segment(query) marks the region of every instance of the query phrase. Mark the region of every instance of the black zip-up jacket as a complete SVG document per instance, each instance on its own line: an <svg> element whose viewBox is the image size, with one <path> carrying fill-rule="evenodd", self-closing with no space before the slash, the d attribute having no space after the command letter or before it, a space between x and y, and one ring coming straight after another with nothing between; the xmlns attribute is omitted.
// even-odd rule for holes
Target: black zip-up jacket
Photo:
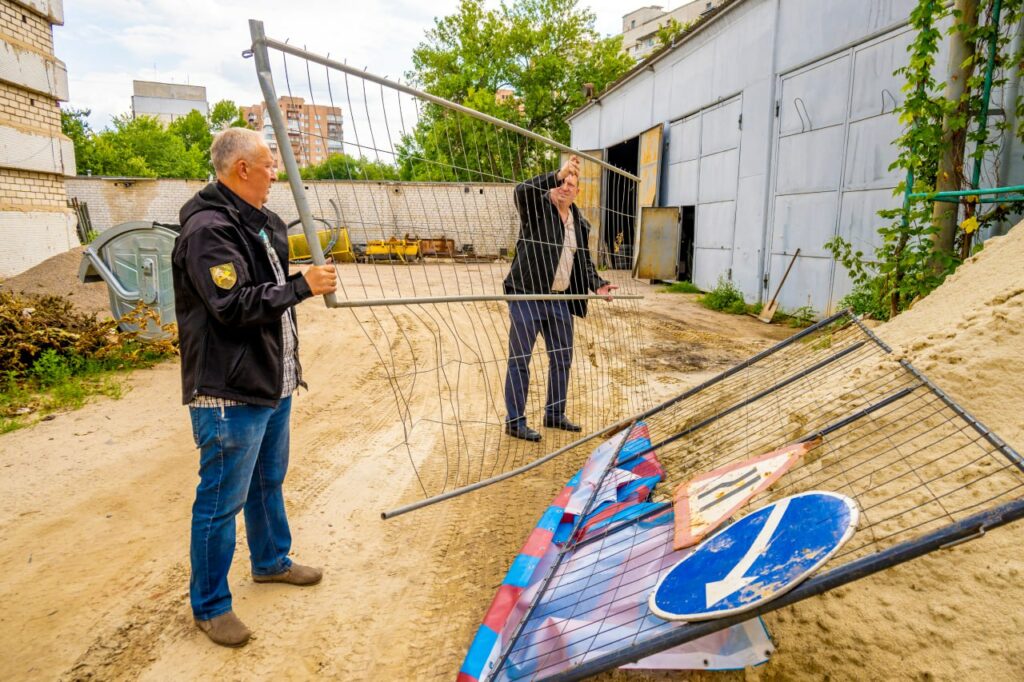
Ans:
<svg viewBox="0 0 1024 682"><path fill-rule="evenodd" d="M521 223L514 259L504 283L505 294L550 294L552 285L564 245L565 228L557 209L546 194L559 185L556 171L537 176L515 186L514 199ZM585 294L589 291L595 292L609 282L598 276L590 255L589 242L590 226L574 203L570 208L574 219L577 247L574 258L569 287L564 293L573 294ZM586 317L588 300L580 299L569 301L570 310L574 316Z"/></svg>
<svg viewBox="0 0 1024 682"><path fill-rule="evenodd" d="M182 228L172 252L172 269L181 356L183 403L188 404L198 393L262 406L277 407L283 386L282 317L286 310L313 294L301 274L288 276L284 285L278 285L267 251L258 233L264 229L284 268L288 262L287 227L275 213L250 206L219 181L207 185L183 206L179 214Z"/></svg>

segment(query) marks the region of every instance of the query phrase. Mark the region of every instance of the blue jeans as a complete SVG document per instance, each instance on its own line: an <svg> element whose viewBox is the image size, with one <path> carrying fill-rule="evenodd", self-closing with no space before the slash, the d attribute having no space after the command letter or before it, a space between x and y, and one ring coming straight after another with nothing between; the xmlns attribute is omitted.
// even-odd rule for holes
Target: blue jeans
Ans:
<svg viewBox="0 0 1024 682"><path fill-rule="evenodd" d="M194 616L200 620L207 620L232 610L228 577L236 542L236 515L243 509L253 575L269 575L285 572L290 566L291 537L285 510L282 488L289 460L289 428L291 397L281 400L277 408L244 405L221 408L189 408L194 438L200 453L200 479L192 511L190 600Z"/></svg>
<svg viewBox="0 0 1024 682"><path fill-rule="evenodd" d="M505 386L506 422L515 425L525 423L526 398L530 379L530 361L538 334L544 337L549 363L549 370L545 416L557 418L565 415L568 379L573 353L573 318L567 301L509 301L510 324L507 372Z"/></svg>

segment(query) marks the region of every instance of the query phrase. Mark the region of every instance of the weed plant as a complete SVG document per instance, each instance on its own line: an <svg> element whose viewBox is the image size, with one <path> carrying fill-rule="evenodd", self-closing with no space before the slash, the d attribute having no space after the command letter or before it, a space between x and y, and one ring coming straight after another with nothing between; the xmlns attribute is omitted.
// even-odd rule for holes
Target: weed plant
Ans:
<svg viewBox="0 0 1024 682"><path fill-rule="evenodd" d="M0 380L0 435L28 425L51 413L82 407L90 396L97 395L119 398L122 390L118 375L129 370L151 366L163 359L177 354L177 340L173 325L167 325L168 338L151 342L143 339L138 331L123 331L117 322L78 312L66 298L54 296L29 296L0 292L0 365L4 368ZM143 329L148 325L159 325L159 313L153 309L141 306L121 318L125 326Z"/></svg>

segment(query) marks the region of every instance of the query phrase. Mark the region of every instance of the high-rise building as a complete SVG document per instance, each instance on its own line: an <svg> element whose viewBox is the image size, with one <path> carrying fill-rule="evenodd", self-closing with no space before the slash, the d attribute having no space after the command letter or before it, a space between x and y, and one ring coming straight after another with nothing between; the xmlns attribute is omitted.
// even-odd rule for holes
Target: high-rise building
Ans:
<svg viewBox="0 0 1024 682"><path fill-rule="evenodd" d="M54 56L53 25L64 25L63 0L0 0L0 277L12 276L78 244L74 213L68 209L64 177L76 175L73 143L62 132L59 102L68 100L68 81L65 64Z"/></svg>
<svg viewBox="0 0 1024 682"><path fill-rule="evenodd" d="M725 0L692 0L671 11L666 11L660 6L647 6L636 9L623 16L623 50L639 62L658 48L657 31L673 20L684 26L690 25L721 4Z"/></svg>
<svg viewBox="0 0 1024 682"><path fill-rule="evenodd" d="M342 153L343 148L343 120L341 108L322 105L306 104L302 98L283 96L278 99L278 104L286 119L290 143L299 168L323 163L330 155ZM251 128L262 131L268 145L274 154L279 169L283 169L283 163L265 102L248 107L242 107L242 116Z"/></svg>
<svg viewBox="0 0 1024 682"><path fill-rule="evenodd" d="M187 115L193 110L197 110L206 117L209 113L209 109L205 87L179 84L133 80L132 109L133 117L144 115L154 117L166 125L176 119Z"/></svg>

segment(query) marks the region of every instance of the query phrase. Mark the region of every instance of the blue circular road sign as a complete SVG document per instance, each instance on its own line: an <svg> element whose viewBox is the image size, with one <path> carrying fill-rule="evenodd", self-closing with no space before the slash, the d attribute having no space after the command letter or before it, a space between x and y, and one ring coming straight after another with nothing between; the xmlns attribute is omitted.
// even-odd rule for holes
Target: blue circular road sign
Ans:
<svg viewBox="0 0 1024 682"><path fill-rule="evenodd" d="M751 513L701 543L669 571L659 582L649 599L650 611L666 620L693 621L712 619L747 611L790 590L825 563L855 532L859 514L855 501L838 493L815 491L784 498Z"/></svg>

